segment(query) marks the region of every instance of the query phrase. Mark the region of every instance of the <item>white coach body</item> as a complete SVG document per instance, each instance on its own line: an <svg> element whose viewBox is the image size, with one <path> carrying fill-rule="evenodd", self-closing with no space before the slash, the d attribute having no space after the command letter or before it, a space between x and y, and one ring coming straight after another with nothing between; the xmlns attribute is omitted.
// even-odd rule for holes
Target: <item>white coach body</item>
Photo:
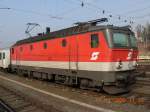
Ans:
<svg viewBox="0 0 150 112"><path fill-rule="evenodd" d="M7 68L9 67L10 63L10 50L8 49L3 49L1 50L0 51L0 68L8 69Z"/></svg>

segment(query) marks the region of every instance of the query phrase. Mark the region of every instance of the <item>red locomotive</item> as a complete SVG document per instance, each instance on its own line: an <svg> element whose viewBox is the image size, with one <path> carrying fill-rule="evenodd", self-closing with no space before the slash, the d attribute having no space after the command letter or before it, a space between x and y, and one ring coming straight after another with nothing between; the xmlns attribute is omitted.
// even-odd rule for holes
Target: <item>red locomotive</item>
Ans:
<svg viewBox="0 0 150 112"><path fill-rule="evenodd" d="M53 32L48 31L44 34L40 34L37 36L28 38L17 42L12 46L11 51L11 67L12 71L18 72L21 74L26 74L31 77L35 77L39 78L52 80L61 83L71 85L78 85L83 88L98 88L102 89L107 92L113 94L127 91L129 85L134 82L134 72L136 68L136 64L138 52L136 41L134 34L128 27L118 27L110 25L97 25L98 22L104 22L105 18L100 19L83 23L78 23L78 25L73 27L68 28Z"/></svg>

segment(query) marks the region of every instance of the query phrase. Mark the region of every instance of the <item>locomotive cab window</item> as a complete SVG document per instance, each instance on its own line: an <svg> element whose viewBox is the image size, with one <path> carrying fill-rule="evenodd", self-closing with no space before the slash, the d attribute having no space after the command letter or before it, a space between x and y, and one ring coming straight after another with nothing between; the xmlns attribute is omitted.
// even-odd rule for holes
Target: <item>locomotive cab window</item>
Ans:
<svg viewBox="0 0 150 112"><path fill-rule="evenodd" d="M98 34L92 34L91 37L91 41L90 45L91 43L91 48L97 48L99 45L99 41Z"/></svg>
<svg viewBox="0 0 150 112"><path fill-rule="evenodd" d="M67 43L66 39L63 39L62 42L62 47L66 47Z"/></svg>

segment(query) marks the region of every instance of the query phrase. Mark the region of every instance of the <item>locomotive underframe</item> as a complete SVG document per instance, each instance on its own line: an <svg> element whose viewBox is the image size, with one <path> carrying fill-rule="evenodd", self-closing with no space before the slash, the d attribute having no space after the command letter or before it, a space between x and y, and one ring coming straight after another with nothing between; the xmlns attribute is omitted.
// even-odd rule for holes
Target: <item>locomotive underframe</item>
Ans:
<svg viewBox="0 0 150 112"><path fill-rule="evenodd" d="M76 71L72 70L71 71L66 69L61 69L47 68L23 66L11 65L11 67L12 71L18 73L20 76L20 74L25 75L29 77L49 80L69 85L79 85L85 88L95 88L102 89L110 94L117 93L126 92L128 91L128 86L135 82L135 74L134 70L127 71L111 72L90 71L86 71L80 70ZM112 88L114 89L112 90L109 89ZM114 90L116 91L114 92L113 92Z"/></svg>

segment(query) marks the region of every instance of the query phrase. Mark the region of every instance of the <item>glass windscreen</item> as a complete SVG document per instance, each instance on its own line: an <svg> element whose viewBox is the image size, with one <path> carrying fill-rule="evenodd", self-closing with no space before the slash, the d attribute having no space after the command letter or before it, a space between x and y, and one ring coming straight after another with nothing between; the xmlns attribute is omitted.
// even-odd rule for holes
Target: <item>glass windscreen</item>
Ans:
<svg viewBox="0 0 150 112"><path fill-rule="evenodd" d="M127 49L126 48L128 49L133 48L133 49L137 49L137 42L136 37L135 37L133 32L127 31L115 30L107 29L106 32L106 39L110 48L123 48Z"/></svg>
<svg viewBox="0 0 150 112"><path fill-rule="evenodd" d="M137 42L135 36L131 35L130 34L130 39L131 47L136 48L137 48Z"/></svg>
<svg viewBox="0 0 150 112"><path fill-rule="evenodd" d="M128 35L127 35L124 33L113 33L112 42L113 40L113 46L116 48L129 47L129 44Z"/></svg>

